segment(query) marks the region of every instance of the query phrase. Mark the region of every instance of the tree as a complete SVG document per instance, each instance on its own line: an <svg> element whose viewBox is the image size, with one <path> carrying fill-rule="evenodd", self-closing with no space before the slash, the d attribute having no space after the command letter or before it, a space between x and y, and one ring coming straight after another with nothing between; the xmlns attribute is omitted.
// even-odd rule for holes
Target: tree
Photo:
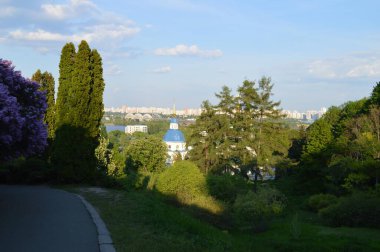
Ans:
<svg viewBox="0 0 380 252"><path fill-rule="evenodd" d="M78 45L78 50L75 56L74 67L72 78L72 82L71 86L69 90L69 98L68 102L71 108L69 116L70 120L70 125L86 129L89 136L90 134L90 118L89 109L90 100L95 98L91 92L92 87L94 80L92 79L91 72L92 65L91 64L91 50L87 42L83 41Z"/></svg>
<svg viewBox="0 0 380 252"><path fill-rule="evenodd" d="M81 181L93 182L100 171L97 167L97 163L95 150L99 144L100 130L100 123L103 113L103 101L104 81L102 75L102 61L100 56L95 49L92 52L86 41L83 41L79 44L77 54L72 43L66 44L62 50L60 65L60 76L59 80L60 84L58 91L57 104L57 113L58 117L57 124L56 137L53 148L52 160L57 170L59 179L72 182L83 182Z"/></svg>
<svg viewBox="0 0 380 252"><path fill-rule="evenodd" d="M256 181L260 175L260 167L266 169L271 163L272 154L274 150L273 145L274 144L273 137L280 132L282 126L278 119L282 118L281 111L278 107L281 102L275 102L271 100L273 84L271 83L271 79L267 77L263 77L259 80L259 84L257 88L255 82L246 80L238 89L238 107L236 115L238 119L237 128L239 135L238 147L241 154L240 158L243 166L254 174Z"/></svg>
<svg viewBox="0 0 380 252"><path fill-rule="evenodd" d="M51 73L47 72L41 73L41 70L38 69L34 75L32 76L32 80L38 82L40 85L40 90L45 92L46 94L47 108L46 112L44 116L44 122L47 126L48 132L48 138L52 140L54 138L55 132L55 101L54 94L55 96L54 84L55 86L54 78Z"/></svg>
<svg viewBox="0 0 380 252"><path fill-rule="evenodd" d="M130 169L139 173L150 173L159 172L163 170L165 166L165 162L167 157L167 147L165 143L159 138L151 136L146 137L137 139L132 141L131 142L126 151L127 156L126 161L127 169Z"/></svg>
<svg viewBox="0 0 380 252"><path fill-rule="evenodd" d="M190 159L200 167L203 172L207 174L210 170L214 170L217 166L218 157L216 156L217 142L216 134L218 131L218 125L216 122L216 112L212 105L211 105L209 101L204 101L202 104L202 111L201 115L197 118L196 123L192 126L191 130L192 132L189 140L188 141L188 146L194 147L189 151Z"/></svg>
<svg viewBox="0 0 380 252"><path fill-rule="evenodd" d="M76 52L75 47L73 43L67 43L62 49L60 61L59 66L59 84L57 97L56 104L56 128L60 127L60 126L69 121L68 118L71 109L70 105L68 101L70 100L72 95L70 92L73 82L73 77L75 57Z"/></svg>
<svg viewBox="0 0 380 252"><path fill-rule="evenodd" d="M39 85L35 82L24 78L19 71L15 71L10 61L0 59L0 150L0 162L5 161L22 156L26 157L38 154L43 152L47 144L47 131L43 121L43 117L46 110L46 99L44 93L39 90Z"/></svg>
<svg viewBox="0 0 380 252"><path fill-rule="evenodd" d="M370 98L370 104L375 105L379 105L380 107L380 82L377 82L376 85L373 90Z"/></svg>
<svg viewBox="0 0 380 252"><path fill-rule="evenodd" d="M103 94L105 86L103 75L102 61L101 57L97 51L98 50L91 50L91 65L92 63L91 72L91 81L92 79L90 94L91 92L91 98L89 102L88 108L89 120L90 118L88 129L89 127L89 132L90 136L95 138L99 137L100 131L99 132L102 117L104 112L103 98Z"/></svg>

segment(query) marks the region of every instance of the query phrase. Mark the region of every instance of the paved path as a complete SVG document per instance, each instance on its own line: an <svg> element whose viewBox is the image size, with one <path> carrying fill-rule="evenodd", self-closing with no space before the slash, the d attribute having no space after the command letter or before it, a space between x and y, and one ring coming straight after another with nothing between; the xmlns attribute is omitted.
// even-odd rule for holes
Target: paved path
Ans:
<svg viewBox="0 0 380 252"><path fill-rule="evenodd" d="M98 238L96 228L88 212L79 198L76 196L67 192L42 186L16 186L0 185L0 251L15 252L21 251L34 252L61 252L69 252L82 251L95 252L99 251Z"/></svg>

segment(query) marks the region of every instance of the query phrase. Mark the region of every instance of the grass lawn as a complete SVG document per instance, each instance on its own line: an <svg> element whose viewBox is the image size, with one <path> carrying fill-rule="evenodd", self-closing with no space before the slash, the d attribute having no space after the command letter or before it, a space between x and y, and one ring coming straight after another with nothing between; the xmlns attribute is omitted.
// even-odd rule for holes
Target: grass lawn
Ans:
<svg viewBox="0 0 380 252"><path fill-rule="evenodd" d="M70 188L69 190L83 196L96 208L109 229L117 251L238 251L369 251L380 251L380 230L360 228L332 228L321 225L318 215L306 211L298 210L296 206L291 206L285 215L273 221L269 230L261 233L240 232L235 230L221 230L204 220L197 219L189 210L166 203L157 195L144 191L99 190L91 188ZM298 219L294 217L296 210Z"/></svg>

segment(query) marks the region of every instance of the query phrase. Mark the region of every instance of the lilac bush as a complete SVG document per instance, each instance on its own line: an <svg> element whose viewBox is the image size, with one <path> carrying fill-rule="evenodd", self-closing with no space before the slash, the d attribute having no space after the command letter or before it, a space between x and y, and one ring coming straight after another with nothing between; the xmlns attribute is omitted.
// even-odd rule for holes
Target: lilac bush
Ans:
<svg viewBox="0 0 380 252"><path fill-rule="evenodd" d="M47 145L47 131L46 126L43 122L43 117L46 110L46 102L45 93L38 90L39 84L23 77L19 71L15 71L11 61L0 59L0 162L5 161L22 156L27 157L37 154L42 153L45 149Z"/></svg>

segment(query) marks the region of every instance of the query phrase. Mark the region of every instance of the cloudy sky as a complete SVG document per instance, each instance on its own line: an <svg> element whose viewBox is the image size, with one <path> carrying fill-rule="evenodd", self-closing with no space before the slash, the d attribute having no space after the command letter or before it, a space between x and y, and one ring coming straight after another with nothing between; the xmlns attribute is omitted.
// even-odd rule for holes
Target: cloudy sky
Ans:
<svg viewBox="0 0 380 252"><path fill-rule="evenodd" d="M256 80L264 75L270 76L275 84L273 91L275 99L281 100L283 109L300 110L317 109L368 96L376 82L380 80L380 1L318 0L257 0L245 1L223 0L45 0L0 0L0 58L11 60L24 76L29 77L39 68L53 73L57 85L60 51L64 44L71 41L77 45L82 39L87 40L92 48L97 48L103 58L106 87L104 98L106 107L123 105L169 107L175 102L178 108L199 107L203 100L208 99L215 103L214 93L220 91L222 86L226 85L234 89L245 79Z"/></svg>

